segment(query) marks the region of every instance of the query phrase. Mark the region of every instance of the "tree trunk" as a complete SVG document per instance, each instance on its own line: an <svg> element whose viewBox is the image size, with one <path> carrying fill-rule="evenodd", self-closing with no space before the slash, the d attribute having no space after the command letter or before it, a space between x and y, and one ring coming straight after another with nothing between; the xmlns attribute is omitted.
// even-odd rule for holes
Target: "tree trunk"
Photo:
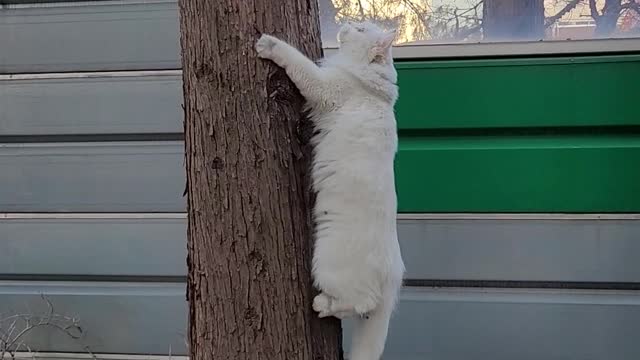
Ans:
<svg viewBox="0 0 640 360"><path fill-rule="evenodd" d="M333 360L342 358L340 322L336 320L319 320L311 307L314 292L310 272L312 245L310 211L311 200L308 175L310 156L308 123L301 114L302 98L283 71L271 63L257 58L254 46L261 32L275 34L315 58L321 55L317 5L315 0L180 0L188 207L188 283L190 355L192 360L262 359L269 360Z"/></svg>
<svg viewBox="0 0 640 360"><path fill-rule="evenodd" d="M498 41L515 41L540 40L544 38L544 0L484 0L483 9L483 35L485 40Z"/></svg>
<svg viewBox="0 0 640 360"><path fill-rule="evenodd" d="M592 5L592 16L596 23L596 28L594 34L595 37L600 38L604 38L609 37L615 33L617 29L617 23L622 11L622 0L607 0L602 10L602 14L598 14L597 9L594 16L593 11L595 5Z"/></svg>

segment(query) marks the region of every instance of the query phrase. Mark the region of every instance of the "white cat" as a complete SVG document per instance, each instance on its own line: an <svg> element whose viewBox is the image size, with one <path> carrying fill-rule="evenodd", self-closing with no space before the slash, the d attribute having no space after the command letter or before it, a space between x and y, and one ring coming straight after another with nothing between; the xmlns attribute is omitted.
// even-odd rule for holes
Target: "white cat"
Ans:
<svg viewBox="0 0 640 360"><path fill-rule="evenodd" d="M390 318L396 303L404 272L404 266L397 238L396 223L397 202L395 189L393 164L397 146L396 124L393 107L398 96L397 79L391 52L395 31L385 32L372 23L347 23L338 33L339 50L337 54L323 61L320 67L288 44L270 35L262 35L256 46L259 56L271 60L284 69L305 98L317 133L312 140L314 147L312 179L317 198L314 211L316 240L313 258L314 285L322 292L313 300L313 308L321 317L332 316L342 318L355 316L355 323L350 360L378 360L383 352Z"/></svg>

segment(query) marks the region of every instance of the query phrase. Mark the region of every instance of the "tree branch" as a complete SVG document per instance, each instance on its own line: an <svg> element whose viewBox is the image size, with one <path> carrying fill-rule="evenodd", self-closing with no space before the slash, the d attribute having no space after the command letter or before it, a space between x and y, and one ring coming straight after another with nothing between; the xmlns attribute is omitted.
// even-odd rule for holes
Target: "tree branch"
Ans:
<svg viewBox="0 0 640 360"><path fill-rule="evenodd" d="M574 9L577 5L583 1L584 0L573 0L569 2L568 2L564 8L560 10L557 14L547 18L545 21L545 28L548 28L560 19L566 14Z"/></svg>
<svg viewBox="0 0 640 360"><path fill-rule="evenodd" d="M630 0L629 2L621 5L621 9L629 9L635 11L639 16L640 14L640 3L638 3L634 0Z"/></svg>
<svg viewBox="0 0 640 360"><path fill-rule="evenodd" d="M359 14L361 18L361 20L362 22L365 18L364 10L363 5L361 1L362 0L357 0L358 5L359 9Z"/></svg>
<svg viewBox="0 0 640 360"><path fill-rule="evenodd" d="M589 0L589 6L592 18L597 21L601 18L601 16L597 8L596 4L596 0Z"/></svg>
<svg viewBox="0 0 640 360"><path fill-rule="evenodd" d="M482 23L479 24L464 31L456 36L458 39L463 40L466 38L482 29Z"/></svg>

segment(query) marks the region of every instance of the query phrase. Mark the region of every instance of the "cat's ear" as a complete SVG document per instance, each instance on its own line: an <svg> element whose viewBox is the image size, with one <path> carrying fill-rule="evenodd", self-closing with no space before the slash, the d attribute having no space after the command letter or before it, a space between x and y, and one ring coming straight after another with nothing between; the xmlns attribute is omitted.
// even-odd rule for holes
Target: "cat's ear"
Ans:
<svg viewBox="0 0 640 360"><path fill-rule="evenodd" d="M392 45L396 37L396 29L390 29L392 30L386 32L379 42L380 46L381 46L386 50L388 50Z"/></svg>
<svg viewBox="0 0 640 360"><path fill-rule="evenodd" d="M380 38L370 50L369 53L369 60L372 62L381 63L385 63L389 60L388 58L390 55L389 49L390 49L396 36L396 30L394 29L383 34Z"/></svg>

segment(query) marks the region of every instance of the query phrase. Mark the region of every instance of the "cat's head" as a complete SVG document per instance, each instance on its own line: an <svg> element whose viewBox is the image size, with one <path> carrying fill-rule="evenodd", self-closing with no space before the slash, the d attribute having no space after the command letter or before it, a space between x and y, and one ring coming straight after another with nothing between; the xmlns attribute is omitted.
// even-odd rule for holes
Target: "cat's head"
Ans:
<svg viewBox="0 0 640 360"><path fill-rule="evenodd" d="M396 35L396 30L385 31L373 23L367 22L358 23L352 22L347 22L341 28L337 36L340 47L340 52L350 57L357 61L368 61L368 63L374 63L384 65L392 65L393 61L391 51L391 47Z"/></svg>

